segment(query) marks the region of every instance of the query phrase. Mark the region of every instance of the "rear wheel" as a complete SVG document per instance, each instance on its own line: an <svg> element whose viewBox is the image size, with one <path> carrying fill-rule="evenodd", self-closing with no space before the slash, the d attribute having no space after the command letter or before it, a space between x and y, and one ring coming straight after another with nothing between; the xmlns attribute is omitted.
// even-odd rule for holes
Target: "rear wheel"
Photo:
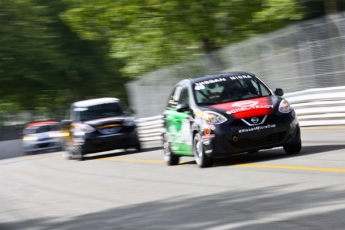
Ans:
<svg viewBox="0 0 345 230"><path fill-rule="evenodd" d="M169 142L166 134L164 134L163 137L163 149L164 159L167 164L167 165L171 166L173 165L177 165L179 163L179 159L180 157L174 154L171 150L170 144Z"/></svg>
<svg viewBox="0 0 345 230"><path fill-rule="evenodd" d="M139 137L137 142L139 143L135 146L135 148L137 152L141 152L142 150L141 141L140 143Z"/></svg>
<svg viewBox="0 0 345 230"><path fill-rule="evenodd" d="M194 137L193 144L193 151L196 163L197 163L200 168L202 168L209 167L213 165L214 159L213 157L208 157L205 153L203 147L203 145L200 134L198 133L196 133Z"/></svg>
<svg viewBox="0 0 345 230"><path fill-rule="evenodd" d="M286 153L287 154L296 154L300 152L301 151L302 145L301 141L297 142L299 143L285 145L283 146L284 150Z"/></svg>

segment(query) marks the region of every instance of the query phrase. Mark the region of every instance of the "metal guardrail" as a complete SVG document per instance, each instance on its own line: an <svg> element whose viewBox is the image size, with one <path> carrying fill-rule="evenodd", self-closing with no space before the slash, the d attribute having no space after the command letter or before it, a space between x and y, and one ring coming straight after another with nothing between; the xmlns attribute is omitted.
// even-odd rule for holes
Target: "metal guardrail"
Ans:
<svg viewBox="0 0 345 230"><path fill-rule="evenodd" d="M292 105L295 108L301 127L314 126L343 125L345 125L345 85L340 87L335 87L311 89L290 93L285 94L284 96ZM146 141L161 140L161 130L163 127L163 116L160 115L150 117L137 119L139 134L141 141Z"/></svg>
<svg viewBox="0 0 345 230"><path fill-rule="evenodd" d="M314 89L310 89L292 93L289 93L284 96L292 105L295 109L298 116L299 122L302 127L307 126L339 125L345 125L345 86L339 86L341 87L318 88Z"/></svg>

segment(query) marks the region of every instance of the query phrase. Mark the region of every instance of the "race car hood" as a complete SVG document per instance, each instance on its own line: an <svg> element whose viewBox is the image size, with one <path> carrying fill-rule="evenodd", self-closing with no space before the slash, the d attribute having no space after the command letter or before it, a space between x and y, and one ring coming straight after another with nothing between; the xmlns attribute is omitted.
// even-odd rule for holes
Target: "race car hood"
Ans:
<svg viewBox="0 0 345 230"><path fill-rule="evenodd" d="M269 114L273 113L276 104L277 104L278 100L276 97L268 96L269 97L264 97L251 99L232 102L226 103L217 104L210 106L212 108L226 114L231 116L236 119L240 119L249 117L266 115Z"/></svg>

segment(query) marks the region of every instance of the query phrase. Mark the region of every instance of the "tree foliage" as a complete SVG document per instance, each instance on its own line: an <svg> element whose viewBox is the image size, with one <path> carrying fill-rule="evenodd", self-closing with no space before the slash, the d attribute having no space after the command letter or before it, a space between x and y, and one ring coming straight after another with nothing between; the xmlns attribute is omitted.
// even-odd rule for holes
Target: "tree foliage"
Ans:
<svg viewBox="0 0 345 230"><path fill-rule="evenodd" d="M111 56L122 59L126 64L122 71L128 75L136 76L152 70L180 62L193 56L213 51L219 48L252 36L279 28L301 18L298 5L296 0L258 0L254 1L240 0L201 0L197 1L191 0L119 0L115 1L109 0L97 1L97 5L93 0L74 0L70 2L71 8L63 14L64 20L70 24L83 38L90 39L106 38L112 46Z"/></svg>
<svg viewBox="0 0 345 230"><path fill-rule="evenodd" d="M116 96L125 99L125 90L122 84L126 81L117 70L122 66L121 62L112 59L107 56L110 48L105 40L89 41L81 39L61 20L59 14L68 8L62 0L0 0L0 7L0 109L49 109L54 107L65 106L71 101L97 96Z"/></svg>

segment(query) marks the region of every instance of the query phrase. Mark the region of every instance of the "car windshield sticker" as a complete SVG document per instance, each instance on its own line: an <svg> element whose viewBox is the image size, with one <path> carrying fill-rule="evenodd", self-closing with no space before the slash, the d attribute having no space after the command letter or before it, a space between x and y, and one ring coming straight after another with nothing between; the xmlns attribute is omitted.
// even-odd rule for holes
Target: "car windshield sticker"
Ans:
<svg viewBox="0 0 345 230"><path fill-rule="evenodd" d="M250 79L253 77L249 75L240 75L238 76L232 76L228 77L232 80L245 79Z"/></svg>
<svg viewBox="0 0 345 230"><path fill-rule="evenodd" d="M277 126L274 124L269 124L265 126L257 126L252 128L242 129L239 130L239 133L243 133L256 131L266 129L274 128Z"/></svg>
<svg viewBox="0 0 345 230"><path fill-rule="evenodd" d="M74 111L87 111L88 109L89 108L76 107L78 108L74 108Z"/></svg>
<svg viewBox="0 0 345 230"><path fill-rule="evenodd" d="M205 89L204 85L215 83L220 82L226 81L226 79L224 78L219 78L215 79L211 79L206 81L203 81L195 83L195 90L200 90Z"/></svg>

